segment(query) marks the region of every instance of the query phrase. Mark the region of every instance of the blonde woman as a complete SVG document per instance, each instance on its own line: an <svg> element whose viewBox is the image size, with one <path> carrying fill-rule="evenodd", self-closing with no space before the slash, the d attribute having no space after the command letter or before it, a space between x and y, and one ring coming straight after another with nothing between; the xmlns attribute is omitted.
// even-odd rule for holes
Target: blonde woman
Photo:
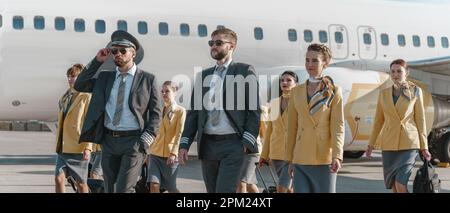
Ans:
<svg viewBox="0 0 450 213"><path fill-rule="evenodd" d="M289 164L286 160L285 149L286 145L288 118L287 111L289 100L291 96L291 90L298 84L298 77L293 71L286 71L281 74L280 80L281 96L271 101L269 108L269 118L267 125L266 137L264 139L263 149L261 154L260 165L261 166L270 162L274 168L278 177L277 192L280 193L285 193L291 190L292 180L288 171Z"/></svg>
<svg viewBox="0 0 450 213"><path fill-rule="evenodd" d="M157 136L156 141L151 147L151 154L148 158L149 166L149 173L147 182L150 182L150 193L159 193L161 187L167 190L171 193L179 193L176 184L176 179L178 171L178 151L180 139L184 127L184 123L186 116L186 112L184 108L180 106L175 102L175 98L178 87L175 82L165 81L162 87L161 93L164 101L163 116L160 123L159 132Z"/></svg>
<svg viewBox="0 0 450 213"><path fill-rule="evenodd" d="M337 172L341 167L343 156L344 132L344 118L342 96L342 92L340 87L334 84L331 78L323 75L324 69L328 67L331 59L331 52L329 48L321 44L313 44L308 47L305 62L305 66L309 75L309 79L304 83L292 90L288 110L288 122L287 145L286 151L287 155L287 160L291 162L290 171L293 172L293 187L295 193L334 193L336 188L336 182Z"/></svg>
<svg viewBox="0 0 450 213"><path fill-rule="evenodd" d="M382 156L385 185L387 189L392 189L394 193L408 193L407 185L419 149L426 160L430 160L431 156L428 150L425 118L425 114L422 90L413 83L407 80L409 73L407 63L401 59L397 59L392 62L390 66L390 77L394 84L393 86L382 90L379 95L374 124L366 155L370 158L374 147L382 149Z"/></svg>
<svg viewBox="0 0 450 213"><path fill-rule="evenodd" d="M79 143L79 141L81 130L91 98L91 94L78 92L73 87L78 76L85 67L81 64L75 64L67 70L66 74L68 80L69 88L59 101L59 106L56 149L57 157L55 172L55 189L56 193L65 193L65 181L67 176L73 177L76 182L78 192L83 193L88 193L89 189L87 184L88 172L88 168L90 157L92 150L92 143Z"/></svg>

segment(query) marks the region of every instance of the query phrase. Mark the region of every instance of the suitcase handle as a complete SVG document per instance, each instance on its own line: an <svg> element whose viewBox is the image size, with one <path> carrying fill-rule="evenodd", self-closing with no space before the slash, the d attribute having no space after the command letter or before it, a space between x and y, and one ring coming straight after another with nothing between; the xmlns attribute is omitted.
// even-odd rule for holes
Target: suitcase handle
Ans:
<svg viewBox="0 0 450 213"><path fill-rule="evenodd" d="M256 170L261 179L263 184L266 191L268 192L269 190L263 177L260 170L259 166L259 162L257 162L255 163L256 167Z"/></svg>

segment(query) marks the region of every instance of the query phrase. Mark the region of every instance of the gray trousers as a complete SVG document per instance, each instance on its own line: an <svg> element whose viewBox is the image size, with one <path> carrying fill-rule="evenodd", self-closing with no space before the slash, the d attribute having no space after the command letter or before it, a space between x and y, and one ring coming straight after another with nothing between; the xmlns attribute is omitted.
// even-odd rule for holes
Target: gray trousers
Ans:
<svg viewBox="0 0 450 213"><path fill-rule="evenodd" d="M140 137L138 136L116 137L106 134L105 139L102 144L102 165L105 187L105 192L110 193L131 193L135 192L135 186L140 175L145 154L140 150Z"/></svg>
<svg viewBox="0 0 450 213"><path fill-rule="evenodd" d="M202 141L203 158L202 159L202 169L203 177L206 187L208 193L236 193L236 190L239 179L244 156L243 145L240 139L212 140L204 137Z"/></svg>

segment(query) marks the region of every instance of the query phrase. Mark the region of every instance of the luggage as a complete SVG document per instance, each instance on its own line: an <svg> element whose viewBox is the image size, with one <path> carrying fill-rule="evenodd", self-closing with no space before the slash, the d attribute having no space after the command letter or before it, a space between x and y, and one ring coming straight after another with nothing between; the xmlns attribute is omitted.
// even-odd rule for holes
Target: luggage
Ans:
<svg viewBox="0 0 450 213"><path fill-rule="evenodd" d="M262 165L266 164L267 167L270 172L273 182L276 185L274 186L270 186L268 187L265 181L263 176L262 175L259 165L258 161L257 163L255 163L256 166L256 170L263 184L265 189L264 189L262 193L276 193L277 191L277 186L276 188L277 182L275 176L271 168L268 164L269 163L265 163Z"/></svg>
<svg viewBox="0 0 450 213"><path fill-rule="evenodd" d="M143 163L141 170L141 174L138 181L135 187L136 194L137 193L149 193L149 185L147 184L148 168L147 163Z"/></svg>
<svg viewBox="0 0 450 213"><path fill-rule="evenodd" d="M89 193L105 193L104 188L104 180L100 179L95 179L89 178L87 181L88 186L89 190Z"/></svg>
<svg viewBox="0 0 450 213"><path fill-rule="evenodd" d="M417 171L416 176L413 183L413 193L439 193L441 189L441 181L438 176L433 165L432 165L430 161L424 161L424 163L421 168Z"/></svg>
<svg viewBox="0 0 450 213"><path fill-rule="evenodd" d="M104 193L104 181L105 180L88 178L87 183L89 189L89 193ZM73 190L77 193L78 193L78 191L75 179L71 176L68 176L67 179L68 182L71 186Z"/></svg>

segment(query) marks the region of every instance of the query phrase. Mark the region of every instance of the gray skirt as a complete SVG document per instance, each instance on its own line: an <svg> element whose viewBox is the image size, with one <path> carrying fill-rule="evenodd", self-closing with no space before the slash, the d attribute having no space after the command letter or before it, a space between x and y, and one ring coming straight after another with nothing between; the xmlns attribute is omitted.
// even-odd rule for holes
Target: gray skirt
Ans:
<svg viewBox="0 0 450 213"><path fill-rule="evenodd" d="M176 181L178 170L178 163L176 163L172 165L167 165L166 160L167 162L167 158L157 156L153 155L149 155L151 156L148 156L148 162L150 162L148 166L148 172L149 174L147 178L147 182L156 183L160 184L160 188L164 188L165 189L169 191L167 192L173 193L177 192L177 188Z"/></svg>
<svg viewBox="0 0 450 213"><path fill-rule="evenodd" d="M402 150L398 151L383 151L382 154L383 169L385 185L387 189L391 189L395 181L407 186L411 173L415 163L416 158L418 154L418 150Z"/></svg>
<svg viewBox="0 0 450 213"><path fill-rule="evenodd" d="M278 177L278 185L283 187L286 188L290 188L291 186L291 182L292 182L291 178L289 174L289 163L285 161L279 160L272 160L272 164L275 169L276 173Z"/></svg>
<svg viewBox="0 0 450 213"><path fill-rule="evenodd" d="M55 176L59 176L60 174L64 172L66 176L66 177L70 176L74 178L77 182L82 183L87 183L88 175L88 170L89 160L83 160L83 155L81 154L71 154L63 153L57 155L55 172Z"/></svg>
<svg viewBox="0 0 450 213"><path fill-rule="evenodd" d="M240 173L240 178L239 180L248 184L257 184L256 174L255 173L256 167L255 163L259 162L260 156L258 155L250 155L246 154L245 156L244 154L244 158Z"/></svg>
<svg viewBox="0 0 450 213"><path fill-rule="evenodd" d="M337 173L331 173L329 165L314 165L312 166L293 164L294 175L293 180L293 185L294 193L336 193L336 183Z"/></svg>

